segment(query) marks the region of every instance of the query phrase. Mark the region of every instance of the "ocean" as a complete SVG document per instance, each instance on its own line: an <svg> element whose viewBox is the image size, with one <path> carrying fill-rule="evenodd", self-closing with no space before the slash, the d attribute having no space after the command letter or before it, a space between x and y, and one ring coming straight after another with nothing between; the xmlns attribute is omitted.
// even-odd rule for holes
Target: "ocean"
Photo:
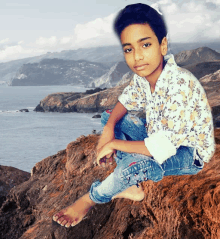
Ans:
<svg viewBox="0 0 220 239"><path fill-rule="evenodd" d="M49 156L57 153L57 152L66 148L67 144L79 137L78 136L91 134L93 130L99 131L102 129L100 121L100 118L91 118L96 113L43 113L33 111L34 109L41 100L49 94L59 92L84 92L87 90L82 86L73 86L71 85L65 86L10 86L0 85L0 165L8 166L12 166L25 171L30 172L32 168L36 163ZM30 112L19 112L20 109L28 109Z"/></svg>

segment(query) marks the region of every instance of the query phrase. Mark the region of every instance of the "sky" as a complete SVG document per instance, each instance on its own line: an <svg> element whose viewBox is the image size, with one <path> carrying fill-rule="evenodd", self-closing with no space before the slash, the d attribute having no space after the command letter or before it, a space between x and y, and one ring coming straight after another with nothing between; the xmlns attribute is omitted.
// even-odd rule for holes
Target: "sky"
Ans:
<svg viewBox="0 0 220 239"><path fill-rule="evenodd" d="M111 45L120 45L119 41L113 31L113 21L118 12L127 5L137 3L144 3L152 6L162 12L165 18L169 33L168 38L171 42L201 42L220 41L220 0L161 0L157 1L147 0L143 1L129 0L36 0L19 0L19 2L14 0L0 0L0 62L4 62L34 56L41 55L48 52L57 52L65 50Z"/></svg>

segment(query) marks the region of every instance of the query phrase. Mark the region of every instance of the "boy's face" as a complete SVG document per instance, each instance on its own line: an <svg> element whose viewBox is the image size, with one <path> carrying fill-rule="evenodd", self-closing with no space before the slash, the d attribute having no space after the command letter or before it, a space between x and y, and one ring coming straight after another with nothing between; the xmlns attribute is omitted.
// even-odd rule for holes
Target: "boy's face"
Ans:
<svg viewBox="0 0 220 239"><path fill-rule="evenodd" d="M140 76L150 80L152 82L157 80L162 71L163 67L163 57L167 52L167 41L165 37L160 45L157 38L157 37L153 31L148 24L133 24L128 26L122 31L121 36L121 43L123 48L124 54L125 59L129 67L132 71Z"/></svg>

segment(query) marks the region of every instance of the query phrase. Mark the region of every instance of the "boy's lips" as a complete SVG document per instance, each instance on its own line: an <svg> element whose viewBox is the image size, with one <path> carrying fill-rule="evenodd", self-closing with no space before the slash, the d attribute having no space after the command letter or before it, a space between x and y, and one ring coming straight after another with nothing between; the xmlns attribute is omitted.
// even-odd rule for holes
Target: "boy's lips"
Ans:
<svg viewBox="0 0 220 239"><path fill-rule="evenodd" d="M137 70L141 70L143 69L148 65L150 64L142 64L140 65L136 65L133 67Z"/></svg>

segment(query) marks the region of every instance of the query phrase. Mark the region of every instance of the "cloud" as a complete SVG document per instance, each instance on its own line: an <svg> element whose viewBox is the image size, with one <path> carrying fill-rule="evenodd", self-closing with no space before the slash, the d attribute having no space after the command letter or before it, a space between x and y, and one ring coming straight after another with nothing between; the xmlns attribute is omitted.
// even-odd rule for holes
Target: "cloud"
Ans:
<svg viewBox="0 0 220 239"><path fill-rule="evenodd" d="M9 42L9 38L7 38L2 40L1 39L0 44L4 44L8 42Z"/></svg>
<svg viewBox="0 0 220 239"><path fill-rule="evenodd" d="M59 37L55 35L49 37L39 36L34 42L25 42L21 40L17 42L13 42L8 38L0 40L0 61L5 61L39 55L49 52L57 52L63 50L101 46L108 45L119 44L119 41L113 31L113 22L117 13L113 13L106 17L102 18L97 18L89 22L82 24L77 24L73 30L73 35ZM220 0L189 0L176 2L176 0L161 0L153 2L162 10L168 27L170 42L183 42L208 41L220 39L220 12L218 7L213 10L213 6L220 6Z"/></svg>
<svg viewBox="0 0 220 239"><path fill-rule="evenodd" d="M105 35L113 34L113 22L116 14L110 14L109 16L102 18L98 18L94 20L84 24L77 24L74 30L74 33L76 37L76 43L80 43L82 41L88 40L94 38L99 38L97 37L105 38Z"/></svg>
<svg viewBox="0 0 220 239"><path fill-rule="evenodd" d="M56 36L51 36L50 38L40 37L36 40L36 45L40 46L39 47L43 46L44 47L50 47L57 46L58 40Z"/></svg>
<svg viewBox="0 0 220 239"><path fill-rule="evenodd" d="M206 0L207 3L214 3L212 4L220 5L220 0Z"/></svg>
<svg viewBox="0 0 220 239"><path fill-rule="evenodd" d="M0 61L3 62L11 60L19 59L27 57L30 57L34 55L39 55L45 52L39 49L31 49L23 47L19 44L16 45L12 46L9 46L5 47L5 49L0 50Z"/></svg>
<svg viewBox="0 0 220 239"><path fill-rule="evenodd" d="M207 7L207 3L210 2L217 4L220 0L187 1L183 1L177 5L174 0L163 0L159 1L160 5L163 11L168 28L170 38L172 42L185 42L206 41L215 40L219 39L220 35L219 28L220 30L220 25L218 21L220 17L220 12L218 11L212 12L214 11Z"/></svg>

